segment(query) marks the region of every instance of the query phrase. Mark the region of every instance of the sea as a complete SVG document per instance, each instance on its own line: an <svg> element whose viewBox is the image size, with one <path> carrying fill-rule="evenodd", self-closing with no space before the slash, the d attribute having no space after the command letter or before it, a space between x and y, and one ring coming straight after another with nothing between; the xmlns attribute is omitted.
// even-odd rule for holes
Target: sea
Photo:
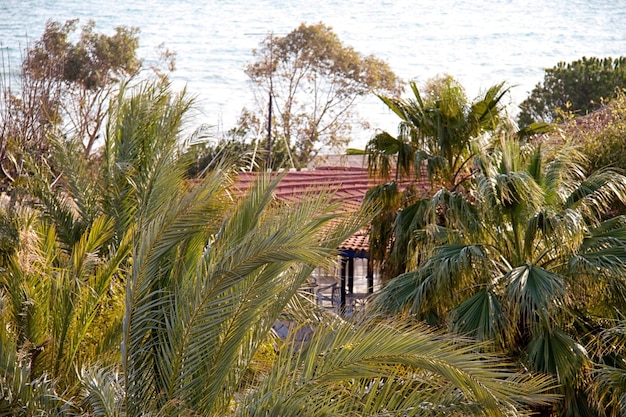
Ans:
<svg viewBox="0 0 626 417"><path fill-rule="evenodd" d="M0 0L0 46L11 64L8 68L18 68L24 48L40 36L48 20L62 21L78 18L81 24L94 20L97 31L112 34L116 26L139 27L140 45L139 54L147 67L157 62L159 45L176 52L176 71L172 74L173 88L183 88L196 97L197 110L192 123L210 125L216 137L235 125L242 108L254 106L254 98L244 67L253 60L252 50L270 33L276 36L285 35L302 23L312 24L321 22L331 27L343 43L366 55L373 55L386 61L401 79L422 83L437 75L450 74L465 87L468 97L473 98L495 83L505 82L511 89L507 104L512 117L518 112L517 106L543 78L544 70L562 61L571 62L584 56L615 57L626 55L626 0L306 0L152 0L130 1L92 0ZM370 123L371 128L355 130L350 147L363 147L377 130L396 131L397 120L377 97L371 96L355 104L357 112Z"/></svg>

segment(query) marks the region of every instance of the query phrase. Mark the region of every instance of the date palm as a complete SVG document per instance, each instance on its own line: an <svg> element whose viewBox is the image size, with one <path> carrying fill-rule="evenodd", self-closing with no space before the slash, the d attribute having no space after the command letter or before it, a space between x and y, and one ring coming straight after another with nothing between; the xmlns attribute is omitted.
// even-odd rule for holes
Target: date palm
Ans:
<svg viewBox="0 0 626 417"><path fill-rule="evenodd" d="M52 381L55 389L69 397L77 393L78 371L97 359L103 365L118 364L124 301L123 283L131 263L131 245L139 216L136 209L145 206L142 201L150 198L156 171L171 173L169 188L172 193L186 186L177 173L184 172L185 164L177 156L179 135L183 116L191 104L183 95L175 96L166 85L145 83L135 88L122 89L118 102L111 106L110 126L105 142L106 164L99 165L87 158L71 139L57 140L46 164L30 164L24 188L25 198L2 202L0 213L2 233L2 250L0 269L0 294L2 317L4 358L18 358L8 374L27 384L37 381ZM223 208L226 198L212 203ZM99 167L105 167L103 175L98 175Z"/></svg>
<svg viewBox="0 0 626 417"><path fill-rule="evenodd" d="M369 217L364 213L337 219L336 206L328 203L329 196L313 196L295 205L274 207L271 196L273 184L258 183L221 223L205 222L215 214L211 207L222 179L218 173L186 196L165 192L157 201L164 205L138 229L133 252L133 268L127 283L121 367L106 373L94 367L83 374L85 393L83 408L97 415L377 415L406 415L423 408L423 414L435 415L443 409L458 415L526 415L528 404L543 404L552 398L543 394L549 382L545 379L530 380L528 375L517 374L494 356L477 353L475 344L436 335L414 324L399 322L348 322L319 313L320 318L300 323L316 329L305 345L295 339L277 343L278 352L268 372L251 377L249 373L259 349L268 339L273 324L288 307L316 265L325 264L343 238L359 229Z"/></svg>
<svg viewBox="0 0 626 417"><path fill-rule="evenodd" d="M535 370L556 375L563 388L564 400L560 407L571 415L585 415L589 410L585 395L591 358L584 347L606 318L612 318L626 306L626 287L622 278L626 270L626 218L613 215L612 203L626 200L626 177L612 170L598 171L586 176L578 153L572 148L561 149L553 159L547 159L541 148L503 140L502 145L476 161L475 188L468 192L441 190L412 214L421 218L425 225L411 234L416 248L416 268L393 279L379 294L376 305L388 311L409 311L420 318L444 325L449 324L454 332L494 342L496 347Z"/></svg>
<svg viewBox="0 0 626 417"><path fill-rule="evenodd" d="M12 228L17 232L18 240L13 252L3 260L0 276L0 310L1 314L0 349L0 383L3 399L0 403L0 415L32 415L68 409L67 400L78 391L78 369L97 360L104 364L116 363L115 347L119 345L123 302L120 281L121 265L129 254L130 244L128 238L115 248L106 243L113 234L114 226L112 221L104 217L97 218L75 245L69 249L43 213L22 207L8 214L3 206L4 233Z"/></svg>

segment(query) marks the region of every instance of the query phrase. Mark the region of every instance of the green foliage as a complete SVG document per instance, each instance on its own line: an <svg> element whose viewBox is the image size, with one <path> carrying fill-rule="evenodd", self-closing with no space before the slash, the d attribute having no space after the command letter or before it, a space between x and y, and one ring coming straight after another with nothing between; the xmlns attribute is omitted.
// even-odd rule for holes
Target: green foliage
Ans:
<svg viewBox="0 0 626 417"><path fill-rule="evenodd" d="M619 90L626 87L626 57L612 58L585 57L570 63L560 62L554 67L545 69L544 81L535 87L527 99L520 104L520 112L518 116L518 124L522 127L538 121L550 123L559 121L563 112L572 112L577 115L585 115L599 108L604 100L614 98Z"/></svg>
<svg viewBox="0 0 626 417"><path fill-rule="evenodd" d="M174 93L167 82L146 82L135 88L123 86L115 102L110 105L106 135L102 151L101 179L102 211L117 221L117 236L121 238L127 230L131 229L138 216L146 216L151 214L139 212L152 199L155 187L166 186L173 190L184 186L179 176L188 168L186 162L180 158L181 134L184 127L185 115L193 104L185 92ZM163 169L171 171L169 176L155 177ZM163 180L166 184L155 183L156 179Z"/></svg>
<svg viewBox="0 0 626 417"><path fill-rule="evenodd" d="M35 213L27 210L19 213L20 243L18 250L4 265L0 278L0 292L7 303L3 311L3 327L7 330L6 338L13 344L15 353L22 357L16 365L28 367L28 380L46 380L53 376L55 385L63 391L75 392L77 379L76 370L96 359L104 363L112 357L103 354L120 341L121 319L119 297L119 283L115 278L130 249L128 240L115 249L107 245L113 230L113 222L104 218L97 219L90 228L73 247L65 250L53 227ZM109 312L110 308L118 312Z"/></svg>
<svg viewBox="0 0 626 417"><path fill-rule="evenodd" d="M243 169L250 170L258 168L259 162L263 160L258 156L255 158L254 152L257 147L257 143L247 143L243 140L235 138L225 138L214 143L206 142L194 143L185 151L187 159L189 157L190 165L187 175L191 178L201 176L207 170L211 170L224 163L224 161L231 161L232 164Z"/></svg>
<svg viewBox="0 0 626 417"><path fill-rule="evenodd" d="M82 145L73 140L49 138L51 148L48 157L43 161L33 158L28 158L23 162L26 172L21 175L17 195L21 198L36 198L36 205L44 216L54 225L61 241L68 247L72 247L77 242L95 220L102 214L101 205L102 201L98 189L98 183L92 179L99 174L91 164L91 160L82 153Z"/></svg>
<svg viewBox="0 0 626 417"><path fill-rule="evenodd" d="M340 149L348 143L352 122L356 121L352 110L357 99L374 91L397 95L399 88L399 81L386 63L372 56L363 56L350 47L344 46L333 31L322 23L313 25L302 24L285 36L268 35L262 43L260 49L253 51L256 61L246 67L246 72L259 90L258 102L267 103L266 97L271 96L273 104L272 133L278 143L283 142L291 154L291 163L295 168L304 166L322 149ZM258 120L268 120L264 104L259 113ZM280 167L273 163L274 168Z"/></svg>
<svg viewBox="0 0 626 417"><path fill-rule="evenodd" d="M48 139L62 137L80 144L85 155L90 156L97 140L101 136L109 99L115 91L118 81L136 76L141 66L141 61L135 56L139 43L137 34L138 30L134 28L118 27L113 35L95 33L95 24L90 22L82 27L80 35L75 42L71 40L77 28L78 20L71 20L63 23L48 21L41 37L25 50L18 87L0 81L0 167L5 178L5 186L11 185L24 170L24 160L33 158L37 163L46 162L53 145Z"/></svg>
<svg viewBox="0 0 626 417"><path fill-rule="evenodd" d="M613 323L614 325L603 331L597 341L592 346L596 353L601 359L594 369L593 377L596 383L592 392L598 403L602 405L600 412L604 412L606 416L615 417L622 416L626 411L626 368L623 358L623 353L626 346L626 321L623 318Z"/></svg>
<svg viewBox="0 0 626 417"><path fill-rule="evenodd" d="M324 204L324 197L303 202L295 207L271 210L271 190L260 184L219 224L207 224L206 219L212 217L214 194L220 190L221 176L215 173L183 199L169 192L154 202L163 203L163 215L148 220L137 228L141 238L135 248L133 272L128 281L122 364L125 376L126 404L131 414L144 410L147 404L168 409L170 414L178 414L189 408L203 415L224 415L250 361L276 319L315 266L324 262L346 235L356 230L361 223L357 216L346 225L328 233L321 233L332 218L328 213L336 207Z"/></svg>
<svg viewBox="0 0 626 417"><path fill-rule="evenodd" d="M306 416L335 415L349 416L372 415L404 416L409 415L480 415L489 416L526 415L526 404L542 404L554 398L544 393L546 379L538 378L532 392L517 391L516 386L528 387L526 377L504 367L492 367L500 359L495 356L478 353L475 342L436 333L424 326L400 320L379 321L365 320L351 323L336 319L327 319L317 325L308 344L300 349L281 349L274 367L258 389L248 393L238 407L240 416L262 415L302 415Z"/></svg>
<svg viewBox="0 0 626 417"><path fill-rule="evenodd" d="M25 352L32 378L54 376L55 384L73 395L78 387L78 370L97 360L104 364L117 362L115 351L121 340L121 323L123 312L123 295L122 284L128 265L132 239L138 217L152 215L135 209L154 199L153 187L161 185L153 172L160 167L160 172L168 171L170 175L161 175L172 190L182 189L183 183L176 173L184 173L185 165L177 157L181 124L190 103L183 94L175 96L164 83L146 84L135 89L123 90L116 105L111 108L111 124L104 155L98 167L89 167L90 159L83 154L79 144L70 140L54 142L53 152L48 160L52 164L30 163L28 181L24 181L26 198L11 203L18 209L32 203L38 210L17 211L14 217L5 216L7 237L17 230L19 243L3 264L0 279L1 290L10 302L5 319L18 352ZM51 166L57 167L61 172L53 172Z"/></svg>
<svg viewBox="0 0 626 417"><path fill-rule="evenodd" d="M585 175L583 154L570 147L556 150L553 158L547 158L540 148L508 139L475 161L475 186L462 191L442 189L431 198L422 200L418 212L423 226L411 230L416 268L393 279L376 297L376 304L385 311L409 312L419 319L450 327L452 331L493 343L493 349L503 352L533 370L554 374L562 385L563 400L554 412L584 416L593 401L589 396L591 362L593 358L583 346L596 341L604 324L626 307L626 287L622 279L626 260L626 218L612 215L612 203L626 201L626 177L613 170L604 170Z"/></svg>
<svg viewBox="0 0 626 417"><path fill-rule="evenodd" d="M188 177L200 177L203 172L228 164L232 165L240 170L251 171L258 171L267 160L267 141L259 138L257 133L263 130L255 116L244 109L236 127L226 132L224 136L214 139L203 137L197 131L197 138L192 139L189 146L185 149L185 158L189 159ZM272 158L277 167L286 164L285 160L287 156L284 151L284 147L281 142L272 144Z"/></svg>
<svg viewBox="0 0 626 417"><path fill-rule="evenodd" d="M408 99L380 96L381 100L400 118L397 137L385 131L378 134L370 140L365 150L370 173L387 180L392 179L395 185L386 184L380 185L387 191L370 193L370 199L376 195L385 197L382 203L386 209L373 221L371 235L371 250L375 260L382 265L384 278L390 278L404 271L408 261L414 227L405 227L412 223L419 228L423 227L422 221L411 214L414 210L406 210L414 204L418 205L424 191L419 186L419 180L426 174L433 189L444 187L451 190L462 187L471 176L471 163L476 148L485 146L484 136L507 128L500 102L508 90L501 84L494 85L473 102L469 102L461 85L451 75L433 79L425 85L422 93L414 81L410 84L413 97ZM397 194L391 199L389 191L393 190Z"/></svg>
<svg viewBox="0 0 626 417"><path fill-rule="evenodd" d="M59 22L48 21L41 37L28 51L22 67L23 75L37 79L56 79L71 85L76 84L87 90L101 89L117 80L117 77L133 75L139 71L141 64L140 60L136 57L136 50L139 45L137 28L116 27L114 35L110 36L94 33L95 23L91 21L82 27L80 37L76 43L72 43L69 39L77 27L78 20L68 20L62 26Z"/></svg>
<svg viewBox="0 0 626 417"><path fill-rule="evenodd" d="M569 119L562 125L559 133L564 137L565 141L572 142L580 145L581 149L588 158L590 172L607 167L611 167L624 170L626 166L626 95L625 91L620 91L614 99L605 102L601 108L588 115Z"/></svg>
<svg viewBox="0 0 626 417"><path fill-rule="evenodd" d="M423 97L414 81L410 84L414 98L404 100L380 95L381 100L400 118L397 138L386 132L376 135L368 145L366 151L370 168L384 177L390 177L390 168L396 167L395 176L397 180L402 178L420 176L422 164L424 162L429 178L435 187L442 185L451 189L457 186L467 177L468 165L472 155L472 144L485 133L493 132L500 127L503 117L500 102L508 90L502 84L494 85L485 92L483 96L470 103L467 99L463 88L450 76L432 80L425 88L427 94ZM394 164L389 159L396 159Z"/></svg>
<svg viewBox="0 0 626 417"><path fill-rule="evenodd" d="M233 199L224 187L230 182L225 171L215 168L191 186L185 181L186 162L179 151L180 126L189 103L183 95L172 94L167 85L158 82L123 91L112 109L101 167L104 176L92 176L77 163L69 166L62 179L44 189L58 196L45 202L35 194L14 203L19 209L5 223L20 236L16 250L7 253L0 270L0 415L87 415L110 416L168 415L350 415L405 415L418 409L435 416L442 408L454 414L496 416L527 415L528 406L547 404L555 398L545 393L552 381L543 377L533 378L502 363L499 357L477 352L475 343L435 334L410 322L379 321L351 322L316 310L296 296L316 266L325 265L336 256L336 247L372 219L370 207L349 215L340 214L330 194L309 195L289 204L276 204L272 193L281 178L261 177L244 197ZM263 366L256 366L260 351L266 351L274 322L280 317L314 329L308 342L274 340L276 352L265 356ZM88 183L81 175L98 182L94 218L79 185ZM57 230L81 222L76 238L66 240ZM57 150L61 159L77 151L68 143L60 142ZM55 201L67 215L53 216ZM31 200L42 202L35 209L24 206ZM46 174L36 180L45 183Z"/></svg>

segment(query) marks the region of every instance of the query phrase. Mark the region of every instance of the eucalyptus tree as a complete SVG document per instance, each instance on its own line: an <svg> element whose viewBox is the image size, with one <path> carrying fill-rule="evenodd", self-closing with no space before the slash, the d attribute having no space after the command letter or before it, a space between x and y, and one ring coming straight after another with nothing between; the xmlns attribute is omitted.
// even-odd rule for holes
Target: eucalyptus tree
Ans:
<svg viewBox="0 0 626 417"><path fill-rule="evenodd" d="M139 45L138 28L116 27L114 35L95 33L95 21L90 21L82 26L80 35L76 41L71 42L78 25L78 18L64 22L48 21L40 38L26 50L26 55L22 65L22 77L28 81L39 81L52 88L29 92L43 94L38 99L49 106L41 116L52 127L67 124L74 135L80 138L83 143L85 155L90 155L96 141L101 134L101 128L106 118L106 106L111 94L121 79L135 76L141 68L141 60L135 55ZM49 98L48 94L58 95ZM45 130L39 133L45 135Z"/></svg>
<svg viewBox="0 0 626 417"><path fill-rule="evenodd" d="M85 156L91 156L103 134L103 126L106 120L108 100L114 96L120 80L134 77L140 71L141 63L136 54L139 43L136 28L117 27L112 35L96 33L93 20L83 25L79 35L74 35L79 26L77 19L64 22L48 21L41 36L23 51L20 75L15 86L6 75L0 81L0 164L3 186L10 190L14 187L19 187L20 176L26 173L25 158L45 162L52 151L51 137L65 136L75 138Z"/></svg>
<svg viewBox="0 0 626 417"><path fill-rule="evenodd" d="M271 146L279 145L283 142L294 166L300 167L314 158L323 149L341 149L349 142L352 123L360 122L353 113L356 101L373 91L396 95L399 91L399 80L385 62L373 56L363 56L351 47L345 46L331 28L321 23L308 25L304 23L283 37L269 33L263 41L260 48L253 51L255 61L246 67L246 72L252 82L262 93L261 103L266 103L266 96L270 101L269 117L258 116L258 120L268 120L270 136L274 136ZM260 114L267 114L263 109Z"/></svg>
<svg viewBox="0 0 626 417"><path fill-rule="evenodd" d="M590 378L591 358L584 346L595 337L605 322L626 306L626 288L623 278L626 268L626 217L613 215L611 203L626 200L626 177L613 170L596 171L585 176L580 154L571 148L556 149L554 158L548 159L541 148L511 140L505 141L475 162L475 188L464 192L442 189L422 205L422 211L415 214L424 219L424 226L414 231L412 237L416 245L414 269L393 279L378 295L376 305L389 312L409 311L418 318L445 326L457 333L493 342L494 349L501 350L536 371L554 374L562 386L563 400L557 410L568 415L589 415L591 408L587 397Z"/></svg>

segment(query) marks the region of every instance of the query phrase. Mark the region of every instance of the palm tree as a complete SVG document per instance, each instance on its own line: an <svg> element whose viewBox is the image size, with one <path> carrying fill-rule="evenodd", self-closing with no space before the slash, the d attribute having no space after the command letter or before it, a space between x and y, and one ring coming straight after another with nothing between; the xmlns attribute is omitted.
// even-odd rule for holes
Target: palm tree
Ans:
<svg viewBox="0 0 626 417"><path fill-rule="evenodd" d="M496 366L502 361L499 357L477 353L476 342L443 335L421 325L401 320L376 320L366 319L348 322L335 318L318 322L308 344L303 346L292 341L281 350L268 375L261 380L261 384L248 392L237 409L236 415L244 416L263 415L303 415L307 416L330 415L398 415L526 415L529 406L555 399L545 393L547 379L537 378L532 381L506 367ZM517 389L528 390L529 384L534 387L523 393Z"/></svg>
<svg viewBox="0 0 626 417"><path fill-rule="evenodd" d="M622 318L612 326L602 331L599 337L590 344L589 349L597 356L597 363L592 374L593 378L592 393L600 414L612 417L623 416L626 412L626 369L624 355L626 348L626 321Z"/></svg>
<svg viewBox="0 0 626 417"><path fill-rule="evenodd" d="M509 90L502 83L491 87L479 98L469 104L462 86L449 75L431 81L426 87L426 96L422 96L415 82L409 83L415 98L403 99L381 96L380 98L400 119L397 137L385 132L376 135L367 146L366 152L371 170L387 178L391 177L391 170L395 168L395 179L399 180L404 177L419 176L424 162L430 182L435 186L441 185L451 190L459 186L468 175L473 152L472 147L473 142L484 134L495 131L502 126L504 118L500 102Z"/></svg>
<svg viewBox="0 0 626 417"><path fill-rule="evenodd" d="M494 346L536 371L554 374L562 385L563 401L560 409L568 415L588 415L589 411L586 395L590 357L584 347L588 338L593 338L604 319L613 317L626 306L626 287L622 278L626 270L626 217L613 215L611 203L626 200L626 177L612 170L598 171L585 177L580 154L570 147L562 149L549 161L540 148L509 140L476 161L475 186L470 192L459 192L443 189L422 205L422 211L413 214L426 217L425 226L413 232L417 260L415 269L393 279L377 296L377 305L387 311L409 311L419 318L450 327L457 333L494 342Z"/></svg>
<svg viewBox="0 0 626 417"><path fill-rule="evenodd" d="M551 381L518 373L498 357L478 351L475 344L459 338L447 338L411 323L376 319L360 324L297 308L298 291L313 269L335 258L337 245L372 219L371 207L350 215L340 215L330 195L303 196L302 201L286 205L275 202L272 191L280 179L262 178L242 199L227 194L228 175L217 169L192 186L184 181L185 167L177 156L175 113L159 89L144 87L119 100L105 146L104 163L108 187L95 217L74 240L59 236L53 210L26 209L16 229L22 242L16 252L7 251L7 269L0 272L0 379L3 394L13 400L0 403L0 410L10 415L36 413L106 416L163 415L314 415L399 415L414 414L435 415L443 409L454 415L526 415L529 407L553 400L545 392ZM315 329L307 343L293 339L283 342L273 339L271 327L288 310L292 321ZM272 340L278 352L267 354L271 363L262 370L255 364Z"/></svg>
<svg viewBox="0 0 626 417"><path fill-rule="evenodd" d="M490 87L483 95L472 102L468 101L462 86L449 75L431 80L424 88L425 94L421 93L414 81L410 83L414 98L406 99L380 96L380 100L400 118L398 135L394 136L387 132L378 133L368 144L365 151L371 173L389 181L370 192L368 198L378 201L386 209L372 222L370 244L373 258L381 265L383 276L387 279L406 271L406 260L409 256L409 240L403 231L407 229L402 219L395 220L398 213L405 210L420 210L416 205L424 195L424 185L418 181L426 172L432 191L441 187L452 190L462 187L471 175L471 164L477 145L486 135L505 129L506 120L501 103L508 90L502 83ZM414 225L413 230L424 225Z"/></svg>
<svg viewBox="0 0 626 417"><path fill-rule="evenodd" d="M91 371L89 381L101 381L105 384L92 384L89 399L107 398L106 394L119 395L121 411L131 415L152 410L167 414L222 415L228 413L240 392L256 393L235 410L242 414L271 410L282 403L281 396L267 397L267 388L279 393L280 384L293 385L289 380L262 378L266 385L252 390L245 383L249 378L248 371L259 349L266 340L274 323L316 266L326 264L340 242L363 226L371 217L369 210L338 218L336 205L328 203L329 195L311 196L294 205L275 205L271 196L278 179L271 184L261 181L224 216L223 195L224 178L218 170L188 192L180 189L175 179L184 174L157 164L151 171L153 175L143 198L137 204L138 222L135 232L132 269L126 281L126 300L120 373ZM540 395L545 386L544 380L533 386L491 361L479 364L469 351L456 350L451 342L434 342L432 349L450 353L437 361L423 360L431 351L416 350L415 339L396 328L396 352L387 356L389 373L398 368L397 356L414 357L403 364L416 369L420 364L426 373L439 373L456 399L460 396L482 404L496 416L506 409L524 410L523 404L548 400ZM320 330L332 328L318 325L310 344L319 348L310 350L308 362L323 355L330 357L350 344L367 347L362 356L335 368L341 377L332 384L325 384L326 408L335 415L346 403L332 401L338 389L345 390L350 387L363 395L362 388L373 381L372 366L382 362L385 346L378 346L381 340L393 343L388 325L369 325L370 337L363 340L363 329L351 339L343 338L347 333L338 328L329 335ZM379 412L392 403L394 385L387 381L388 393L367 407L359 403L351 406L364 414ZM274 375L286 375L284 367L296 362L277 360ZM288 344L281 349L281 359L291 358L296 346ZM411 376L421 382L424 374L417 377L403 369L397 388ZM506 380L527 396L511 397ZM318 337L338 339L331 345L315 345ZM398 404L396 414L404 413L413 396ZM450 367L466 374L468 378L455 378L447 372ZM483 381L486 391L478 387L468 388L469 379ZM367 363L360 375L354 366ZM461 369L467 361L478 368Z"/></svg>
<svg viewBox="0 0 626 417"><path fill-rule="evenodd" d="M293 339L282 345L268 374L256 377L248 375L256 355L270 334L273 323L289 305L316 265L325 264L343 239L360 228L369 216L365 213L337 219L335 204L327 204L329 196L314 196L294 205L273 207L271 192L275 184L258 183L217 228L205 220L216 214L211 206L222 179L218 172L185 196L165 192L155 201L164 207L138 228L133 255L133 268L127 282L121 367L104 373L96 368L84 373L85 408L101 415L137 415L143 413L161 415L369 415L373 414L404 415L420 408L434 415L444 408L454 412L481 415L524 415L527 404L545 403L551 397L543 395L549 381L540 379L531 383L526 376L517 374L490 355L475 354L475 345L458 339L450 340L410 324L388 322L348 323L338 318L321 318L311 324L316 329L306 344Z"/></svg>
<svg viewBox="0 0 626 417"><path fill-rule="evenodd" d="M20 208L10 213L3 213L12 223L19 236L15 251L3 261L0 276L0 310L2 314L0 337L0 385L4 388L3 397L7 402L0 405L0 415L37 415L46 411L67 409L67 400L78 391L78 369L97 360L103 365L117 362L114 351L120 340L123 301L119 279L120 266L131 250L128 239L114 249L106 244L113 232L113 222L103 217L96 219L91 227L72 248L68 248L44 214L28 208Z"/></svg>
<svg viewBox="0 0 626 417"><path fill-rule="evenodd" d="M174 97L166 83L152 84L146 83L135 89L122 89L117 104L111 106L112 115L119 116L120 120L112 121L105 143L107 163L104 175L97 175L98 169L88 167L96 161L89 160L71 138L53 141L53 152L46 164L29 164L30 177L23 181L25 197L0 206L3 248L0 267L0 297L3 301L3 325L6 329L4 350L8 358L20 358L8 378L14 380L17 375L29 375L25 383L53 378L54 387L70 397L78 390L78 373L83 366L92 365L96 358L102 366L118 363L117 347L121 341L124 300L123 282L127 272L138 214L133 209L140 206L142 198L148 199L155 166L173 173L170 190L182 189L185 185L176 173L184 172L185 166L176 156L183 114L188 110L190 102L182 95ZM127 210L123 210L122 202L127 202Z"/></svg>
<svg viewBox="0 0 626 417"><path fill-rule="evenodd" d="M107 132L102 149L101 177L100 190L102 211L110 217L116 219L116 233L121 237L140 217L149 214L140 212L144 208L150 207L149 202L156 186L155 182L162 171L170 172L161 180L168 180L167 186L173 191L187 186L180 174L188 169L189 162L180 156L186 143L182 136L185 128L186 116L194 104L184 89L181 93L173 93L168 81L164 79L157 83L149 82L133 87L124 84L116 100L109 106Z"/></svg>

